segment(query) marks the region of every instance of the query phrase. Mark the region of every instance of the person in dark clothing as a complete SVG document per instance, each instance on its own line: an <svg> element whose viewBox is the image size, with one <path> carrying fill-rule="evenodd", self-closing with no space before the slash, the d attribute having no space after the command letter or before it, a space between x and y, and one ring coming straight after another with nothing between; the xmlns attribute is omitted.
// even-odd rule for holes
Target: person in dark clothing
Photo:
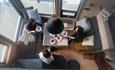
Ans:
<svg viewBox="0 0 115 70"><path fill-rule="evenodd" d="M37 22L32 18L31 18L26 26L26 29L30 32L35 32L36 33L38 38L41 40L43 40L43 35L42 26L43 28L42 24L41 24ZM36 30L38 29L41 28L41 31Z"/></svg>
<svg viewBox="0 0 115 70"><path fill-rule="evenodd" d="M39 57L44 63L49 64L53 61L54 61L54 58L49 50L44 50L44 51L39 53Z"/></svg>
<svg viewBox="0 0 115 70"><path fill-rule="evenodd" d="M51 51L50 51L46 49L47 50L43 50L45 51L39 53L39 58L41 59L42 63L42 67L46 69L65 69L66 67L66 62L65 58L61 55L56 55L51 53Z"/></svg>
<svg viewBox="0 0 115 70"><path fill-rule="evenodd" d="M77 26L73 28L73 29L75 33L71 36L65 36L69 39L71 40L68 41L69 45L72 41L78 42L82 42L85 35L85 34L82 27L81 26Z"/></svg>

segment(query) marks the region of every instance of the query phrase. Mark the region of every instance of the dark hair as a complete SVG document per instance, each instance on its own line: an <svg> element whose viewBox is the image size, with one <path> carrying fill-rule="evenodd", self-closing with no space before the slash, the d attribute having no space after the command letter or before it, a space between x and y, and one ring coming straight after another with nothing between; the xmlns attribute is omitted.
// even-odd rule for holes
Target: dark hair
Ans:
<svg viewBox="0 0 115 70"><path fill-rule="evenodd" d="M43 55L46 59L47 58L51 56L51 54L48 50L44 50Z"/></svg>
<svg viewBox="0 0 115 70"><path fill-rule="evenodd" d="M31 18L30 20L29 18L29 21L27 25L27 29L30 31L37 29L36 28L36 24L35 20Z"/></svg>
<svg viewBox="0 0 115 70"><path fill-rule="evenodd" d="M78 29L77 33L78 32L83 32L83 28L80 26L76 26L75 28L74 26L74 31L77 27Z"/></svg>

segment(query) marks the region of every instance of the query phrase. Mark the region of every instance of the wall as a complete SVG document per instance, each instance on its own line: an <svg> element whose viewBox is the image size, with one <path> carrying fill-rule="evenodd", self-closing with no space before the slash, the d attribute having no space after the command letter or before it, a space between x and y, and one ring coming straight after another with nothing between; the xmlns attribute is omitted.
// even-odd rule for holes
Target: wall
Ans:
<svg viewBox="0 0 115 70"><path fill-rule="evenodd" d="M101 8L105 8L109 9L113 7L114 5L115 7L115 0L87 0L86 4L85 4L84 8L89 8L91 10L86 10L84 9L82 13L80 18L83 18L84 16L93 17L91 16L95 16L103 9Z"/></svg>

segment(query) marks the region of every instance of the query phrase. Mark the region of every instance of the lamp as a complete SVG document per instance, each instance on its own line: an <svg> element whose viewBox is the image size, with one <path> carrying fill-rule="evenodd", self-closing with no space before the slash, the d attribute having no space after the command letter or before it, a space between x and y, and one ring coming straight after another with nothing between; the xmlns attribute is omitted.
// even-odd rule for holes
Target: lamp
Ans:
<svg viewBox="0 0 115 70"><path fill-rule="evenodd" d="M51 21L51 22L46 24L46 28L49 33L57 35L56 34L62 33L61 32L63 31L64 27L62 20L58 18L55 18L55 19Z"/></svg>

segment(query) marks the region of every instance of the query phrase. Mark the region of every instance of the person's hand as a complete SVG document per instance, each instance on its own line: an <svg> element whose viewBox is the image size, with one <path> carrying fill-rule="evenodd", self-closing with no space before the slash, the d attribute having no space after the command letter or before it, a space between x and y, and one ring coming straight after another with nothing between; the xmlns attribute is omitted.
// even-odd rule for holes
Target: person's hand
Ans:
<svg viewBox="0 0 115 70"><path fill-rule="evenodd" d="M68 38L70 37L66 35L65 37L64 35L64 38Z"/></svg>

